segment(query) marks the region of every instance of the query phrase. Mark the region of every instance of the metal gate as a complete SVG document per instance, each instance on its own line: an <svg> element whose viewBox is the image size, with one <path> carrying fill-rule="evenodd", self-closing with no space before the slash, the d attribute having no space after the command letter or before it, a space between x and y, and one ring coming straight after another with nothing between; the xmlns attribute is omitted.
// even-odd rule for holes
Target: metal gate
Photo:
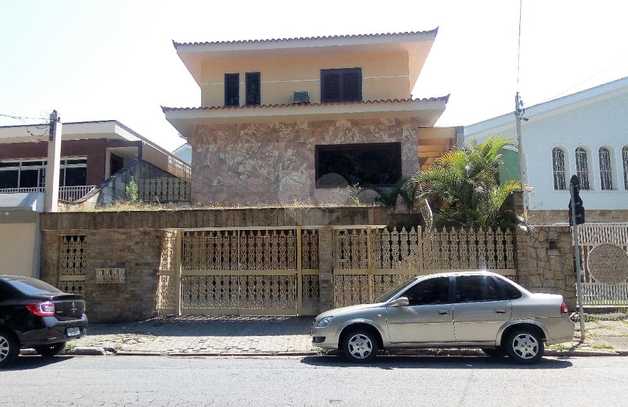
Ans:
<svg viewBox="0 0 628 407"><path fill-rule="evenodd" d="M200 314L205 315L312 315L318 313L319 293L318 266L318 231L314 229L303 229L299 227L272 228L227 228L178 231L175 252L180 263L177 281L178 303L178 313L186 315Z"/></svg>
<svg viewBox="0 0 628 407"><path fill-rule="evenodd" d="M578 225L578 240L583 271L583 304L589 306L628 306L628 223L592 223Z"/></svg>

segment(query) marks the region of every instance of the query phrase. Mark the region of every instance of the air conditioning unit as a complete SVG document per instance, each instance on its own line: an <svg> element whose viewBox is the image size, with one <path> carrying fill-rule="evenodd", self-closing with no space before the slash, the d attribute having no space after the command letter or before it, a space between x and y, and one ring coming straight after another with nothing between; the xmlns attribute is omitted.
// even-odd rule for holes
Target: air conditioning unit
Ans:
<svg viewBox="0 0 628 407"><path fill-rule="evenodd" d="M296 104L303 104L310 103L310 97L309 92L305 91L295 91L293 95L293 103Z"/></svg>

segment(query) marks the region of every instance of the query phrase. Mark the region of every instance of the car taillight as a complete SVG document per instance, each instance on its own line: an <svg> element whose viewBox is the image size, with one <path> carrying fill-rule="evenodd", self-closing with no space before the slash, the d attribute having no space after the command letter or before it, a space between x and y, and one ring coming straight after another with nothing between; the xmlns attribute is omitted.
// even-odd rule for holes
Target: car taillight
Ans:
<svg viewBox="0 0 628 407"><path fill-rule="evenodd" d="M567 304L563 302L560 307L560 310L562 314L567 314L569 312Z"/></svg>
<svg viewBox="0 0 628 407"><path fill-rule="evenodd" d="M33 315L43 317L50 316L54 316L55 312L55 307L54 303L49 301L45 302L32 304L27 304L26 307Z"/></svg>

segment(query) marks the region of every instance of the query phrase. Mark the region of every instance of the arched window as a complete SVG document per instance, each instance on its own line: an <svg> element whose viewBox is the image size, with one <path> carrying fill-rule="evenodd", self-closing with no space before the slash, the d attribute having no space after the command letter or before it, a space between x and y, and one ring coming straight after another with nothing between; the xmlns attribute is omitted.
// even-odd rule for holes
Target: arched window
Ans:
<svg viewBox="0 0 628 407"><path fill-rule="evenodd" d="M576 169L577 175L580 181L580 188L583 190L590 190L589 169L587 152L583 147L579 147L575 149L576 161Z"/></svg>
<svg viewBox="0 0 628 407"><path fill-rule="evenodd" d="M555 146L552 151L553 174L554 184L554 190L566 190L566 175L565 154L563 150Z"/></svg>
<svg viewBox="0 0 628 407"><path fill-rule="evenodd" d="M611 161L611 155L609 149L605 147L601 147L599 150L599 162L600 170L601 190L612 190L613 188L612 170Z"/></svg>
<svg viewBox="0 0 628 407"><path fill-rule="evenodd" d="M628 146L624 146L622 150L622 157L623 165L624 177L625 189L628 190Z"/></svg>

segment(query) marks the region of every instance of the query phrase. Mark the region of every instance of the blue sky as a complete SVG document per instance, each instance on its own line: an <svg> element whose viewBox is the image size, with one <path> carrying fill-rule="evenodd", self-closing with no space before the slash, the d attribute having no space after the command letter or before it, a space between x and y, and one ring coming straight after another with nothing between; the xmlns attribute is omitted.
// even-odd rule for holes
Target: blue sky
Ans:
<svg viewBox="0 0 628 407"><path fill-rule="evenodd" d="M3 0L0 5L0 113L34 117L46 116L54 108L59 110L64 121L117 119L167 148L174 148L183 142L163 116L159 105L194 106L200 104L200 90L174 52L171 41L220 40L416 30L441 27L435 45L414 91L414 96L423 97L451 94L449 105L438 125L460 125L469 124L512 110L515 87L516 46L518 0L351 1L233 1L227 2L180 0L175 1ZM529 105L628 75L628 25L624 22L628 11L627 2L610 0L524 0L520 88L525 102ZM23 121L0 118L0 124L22 124Z"/></svg>

